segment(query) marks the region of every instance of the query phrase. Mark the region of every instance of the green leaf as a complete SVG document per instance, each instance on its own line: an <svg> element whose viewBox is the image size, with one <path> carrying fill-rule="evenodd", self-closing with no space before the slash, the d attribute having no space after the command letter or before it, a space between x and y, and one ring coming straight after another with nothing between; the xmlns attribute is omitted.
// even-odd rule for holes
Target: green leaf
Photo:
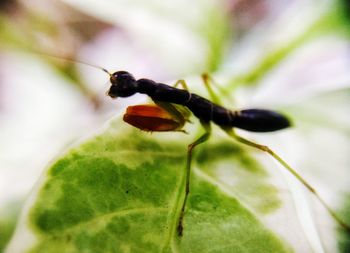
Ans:
<svg viewBox="0 0 350 253"><path fill-rule="evenodd" d="M338 232L338 243L339 251L343 253L349 252L350 250L350 236L348 232L344 229L339 229ZM349 191L344 197L344 203L342 208L341 211L342 216L344 220L348 225L350 222L350 217L349 213L350 207L350 196Z"/></svg>
<svg viewBox="0 0 350 253"><path fill-rule="evenodd" d="M280 203L274 188L265 181L268 175L261 166L242 149L216 140L198 150L192 173L190 194L184 220L184 237L178 237L176 231L178 217L184 195L184 184L187 136L181 133L172 133L165 139L156 137L163 134L150 135L124 126L121 122L117 122L103 133L87 141L79 147L71 150L49 168L40 184L38 191L31 196L32 203L26 212L24 221L20 224L8 250L19 244L24 232L33 235L36 239L27 245L22 246L26 251L33 252L210 252L291 252L289 245L263 224L258 215L249 208L230 191L235 189L227 186L214 172L222 170L222 164L226 160L230 168L243 171L248 179L256 178L258 187L249 189L256 194L263 194L274 201L264 206L252 205L266 214L276 210ZM244 189L244 178L236 189ZM208 156L214 157L209 163Z"/></svg>
<svg viewBox="0 0 350 253"><path fill-rule="evenodd" d="M11 238L11 236L13 233L16 225L19 212L22 202L22 200L18 200L16 201L10 202L10 203L6 205L1 207L0 212L0 252L3 252L4 249L7 244Z"/></svg>

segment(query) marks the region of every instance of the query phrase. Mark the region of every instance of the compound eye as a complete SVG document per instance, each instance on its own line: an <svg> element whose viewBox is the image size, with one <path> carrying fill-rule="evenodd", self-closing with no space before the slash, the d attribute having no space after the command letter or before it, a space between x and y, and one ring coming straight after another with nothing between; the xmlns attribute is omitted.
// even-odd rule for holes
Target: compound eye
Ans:
<svg viewBox="0 0 350 253"><path fill-rule="evenodd" d="M113 73L110 77L110 81L112 85L117 85L117 73Z"/></svg>

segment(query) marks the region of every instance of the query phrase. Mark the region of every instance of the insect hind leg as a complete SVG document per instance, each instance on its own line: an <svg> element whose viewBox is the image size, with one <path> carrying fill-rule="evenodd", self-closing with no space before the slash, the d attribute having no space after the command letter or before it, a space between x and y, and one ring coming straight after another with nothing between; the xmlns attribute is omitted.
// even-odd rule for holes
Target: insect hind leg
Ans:
<svg viewBox="0 0 350 253"><path fill-rule="evenodd" d="M334 219L337 223L341 226L349 233L350 233L350 229L349 225L344 222L326 202L312 186L295 170L285 161L283 159L267 146L259 144L256 143L246 139L236 134L234 130L231 128L225 128L221 127L229 136L234 138L235 139L239 142L265 152L272 156L276 161L286 169L301 183L315 196L324 207L327 211Z"/></svg>
<svg viewBox="0 0 350 253"><path fill-rule="evenodd" d="M190 190L190 178L191 170L192 154L195 147L203 143L209 139L211 132L211 130L210 123L208 122L201 121L201 125L205 128L205 133L203 134L196 140L192 143L188 145L187 157L186 166L185 187L185 196L182 205L178 221L177 230L178 235L181 236L183 235L183 223L185 211L187 200Z"/></svg>

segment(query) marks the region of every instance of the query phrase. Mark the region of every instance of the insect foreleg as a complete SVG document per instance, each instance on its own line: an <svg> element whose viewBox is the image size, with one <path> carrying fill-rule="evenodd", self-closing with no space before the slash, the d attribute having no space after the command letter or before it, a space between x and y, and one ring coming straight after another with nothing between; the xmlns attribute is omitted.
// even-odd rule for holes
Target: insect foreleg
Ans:
<svg viewBox="0 0 350 253"><path fill-rule="evenodd" d="M196 140L192 143L188 145L187 158L186 166L185 187L185 195L180 213L179 219L178 222L177 231L179 236L182 236L183 232L183 222L185 211L186 204L189 192L190 192L190 180L191 168L192 154L195 147L202 143L203 143L209 139L211 132L211 130L210 123L201 121L201 125L205 128L205 133L203 134Z"/></svg>
<svg viewBox="0 0 350 253"><path fill-rule="evenodd" d="M183 127L186 122L190 122L189 118L191 114L190 113L185 107L181 106L177 106L177 105L165 102L153 100L154 103L165 110L172 115L173 118L180 124L181 128Z"/></svg>
<svg viewBox="0 0 350 253"><path fill-rule="evenodd" d="M266 152L270 155L280 164L286 169L315 196L325 208L328 212L335 220L340 225L349 232L350 232L350 227L340 218L338 216L333 209L329 206L312 186L295 170L286 162L278 155L267 146L255 143L240 136L236 134L234 130L231 128L222 128L228 135L236 139L237 141L249 146L256 148L262 151Z"/></svg>

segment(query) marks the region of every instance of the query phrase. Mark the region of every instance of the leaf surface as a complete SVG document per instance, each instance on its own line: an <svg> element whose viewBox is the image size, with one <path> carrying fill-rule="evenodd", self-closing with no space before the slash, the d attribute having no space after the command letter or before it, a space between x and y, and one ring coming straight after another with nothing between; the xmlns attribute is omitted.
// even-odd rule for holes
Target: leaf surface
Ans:
<svg viewBox="0 0 350 253"><path fill-rule="evenodd" d="M77 148L71 150L58 160L47 170L45 178L32 198L33 202L25 215L25 222L22 226L28 226L28 233L34 235L35 240L24 247L28 252L291 252L291 247L265 225L255 213L260 206L252 204L253 208L247 207L233 192L215 173L218 160L222 164L233 162L242 170L247 169L247 177L266 178L267 175L259 164L244 151L236 146L217 142L206 145L197 152L191 180L191 190L184 220L184 237L178 237L176 232L177 222L184 194L184 182L186 155L186 144L182 133L170 133L179 135L177 140L170 137L168 140L120 126L118 121L119 128L114 124L103 133L87 141ZM266 203L261 209L268 213L278 208L279 202L276 192L267 182L262 181L259 188L261 193L266 194L274 201ZM22 236L14 236L11 246L16 245ZM236 190L243 189L246 182L242 179ZM214 158L209 162L208 151ZM21 234L21 225L16 234ZM259 192L253 188L251 194Z"/></svg>

